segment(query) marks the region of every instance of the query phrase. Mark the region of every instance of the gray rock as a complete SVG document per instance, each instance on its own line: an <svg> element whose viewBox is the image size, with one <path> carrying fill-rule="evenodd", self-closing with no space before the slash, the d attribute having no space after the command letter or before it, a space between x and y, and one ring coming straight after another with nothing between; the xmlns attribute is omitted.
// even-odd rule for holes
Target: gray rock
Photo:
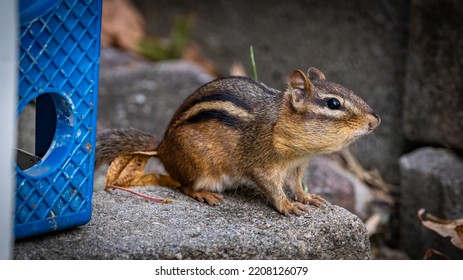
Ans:
<svg viewBox="0 0 463 280"><path fill-rule="evenodd" d="M354 213L364 220L369 217L369 204L372 200L373 196L369 188L351 173L337 165L334 161L324 157L316 157L311 160L306 173L306 180L309 192L320 195L326 200L333 204L340 206Z"/></svg>
<svg viewBox="0 0 463 280"><path fill-rule="evenodd" d="M152 133L161 137L177 107L182 103L185 98L200 86L212 80L212 77L204 73L197 65L184 61L170 61L159 63L148 62L136 56L113 49L102 49L98 101L98 129L109 128L135 127Z"/></svg>
<svg viewBox="0 0 463 280"><path fill-rule="evenodd" d="M265 2L240 0L196 1L181 0L173 2L168 0L151 1L147 0L133 0L134 4L139 8L145 19L150 33L167 37L174 22L179 15L195 14L195 19L192 31L192 38L217 65L226 76L232 64L237 61L243 63L248 74L252 73L248 47L253 44L259 80L272 87L282 89L286 84L287 79L292 70L296 68L306 70L311 66L321 69L328 79L335 81L351 89L367 101L382 118L382 123L372 136L360 140L352 146L352 151L367 169L377 168L388 182L395 183L399 182L398 161L404 146L404 139L401 132L402 122L402 103L404 86L409 9L409 1L346 1L342 0L328 1L286 1L270 0Z"/></svg>
<svg viewBox="0 0 463 280"><path fill-rule="evenodd" d="M17 148L30 153L33 154L35 153L35 132L36 106L34 102L31 102L25 107L18 118L17 143Z"/></svg>
<svg viewBox="0 0 463 280"><path fill-rule="evenodd" d="M342 208L330 205L323 209L312 207L310 212L301 217L281 215L268 205L262 196L245 192L227 193L222 204L214 207L197 202L175 190L159 187L134 188L150 196L174 199L173 203L167 204L154 203L120 191L110 193L102 191L94 193L92 221L87 225L63 232L15 242L14 259L367 259L371 258L369 242L365 227L359 218Z"/></svg>
<svg viewBox="0 0 463 280"><path fill-rule="evenodd" d="M400 230L401 234L401 244L408 254L413 258L422 258L426 249L433 248L438 250L454 258L460 259L463 258L463 251L456 248L446 239L440 236L428 229L422 227L418 219L417 213L420 208L424 208L430 213L438 217L445 219L455 219L463 217L463 159L448 150L432 148L422 148L404 156L400 159L401 175L401 197L400 210L401 226Z"/></svg>
<svg viewBox="0 0 463 280"><path fill-rule="evenodd" d="M463 26L461 22L463 15L463 7L462 2L449 0L444 1L421 0L412 2L412 15L410 27L410 51L407 68L406 91L404 102L404 129L407 139L416 142L454 148L463 150L463 60L461 56L463 41L463 37L459 35L463 33Z"/></svg>

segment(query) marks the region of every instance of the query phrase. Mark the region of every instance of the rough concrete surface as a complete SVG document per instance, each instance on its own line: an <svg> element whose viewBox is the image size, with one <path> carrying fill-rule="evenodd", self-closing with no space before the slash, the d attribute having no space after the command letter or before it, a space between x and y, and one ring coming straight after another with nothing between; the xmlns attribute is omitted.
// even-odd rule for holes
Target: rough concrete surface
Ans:
<svg viewBox="0 0 463 280"><path fill-rule="evenodd" d="M360 219L343 208L331 205L322 210L311 206L311 211L304 216L283 216L270 207L260 195L242 191L226 194L223 203L214 207L197 202L175 190L159 187L134 188L150 196L174 199L173 203L167 204L154 203L121 191L108 192L102 191L94 193L93 216L90 224L70 230L16 242L14 254L15 259L370 259L370 246L365 228Z"/></svg>

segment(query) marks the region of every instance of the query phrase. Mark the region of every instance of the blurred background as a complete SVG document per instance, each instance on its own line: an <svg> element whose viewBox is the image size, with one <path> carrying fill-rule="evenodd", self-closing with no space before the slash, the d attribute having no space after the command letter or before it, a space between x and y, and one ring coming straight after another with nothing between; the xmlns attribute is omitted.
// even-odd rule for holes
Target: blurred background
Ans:
<svg viewBox="0 0 463 280"><path fill-rule="evenodd" d="M449 236L463 234L463 226L454 221L463 216L463 2L455 0L390 0L320 1L304 0L282 1L208 0L198 1L176 0L104 0L98 117L98 129L133 126L161 136L176 107L199 86L219 76L238 75L253 76L249 46L253 47L259 81L281 90L285 88L288 76L293 69L319 68L329 79L345 86L363 98L382 118L381 126L372 135L358 141L346 152L313 162L307 172L309 190L324 195L331 202L340 205L357 214L368 225L374 258L398 259L409 258L463 258L463 251L439 234L422 225L417 211L422 208L434 216L422 216L435 224L434 228L447 226Z"/></svg>

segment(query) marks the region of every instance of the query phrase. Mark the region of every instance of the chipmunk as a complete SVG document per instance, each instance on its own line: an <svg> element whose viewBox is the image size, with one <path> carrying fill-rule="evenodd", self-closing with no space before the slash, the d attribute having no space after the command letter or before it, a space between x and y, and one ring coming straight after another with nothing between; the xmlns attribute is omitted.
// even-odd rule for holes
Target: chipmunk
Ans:
<svg viewBox="0 0 463 280"><path fill-rule="evenodd" d="M279 91L247 77L229 77L217 79L199 88L187 98L176 111L168 126L163 139L159 141L152 135L134 129L108 130L101 133L97 136L96 159L96 166L111 161L118 155L143 150L156 150L159 158L169 175L181 185L180 189L187 195L199 201L212 205L218 204L223 198L220 193L227 189L241 185L257 186L266 195L277 211L285 215L290 214L300 215L309 210L308 203L319 207L327 202L320 197L303 191L302 182L305 168L313 155L335 152L350 144L361 136L369 133L380 124L380 118L365 102L351 91L338 84L326 80L325 75L317 68L310 68L306 74L300 70L294 70L290 75L287 88L283 91ZM293 200L288 199L283 188L288 188L293 196Z"/></svg>

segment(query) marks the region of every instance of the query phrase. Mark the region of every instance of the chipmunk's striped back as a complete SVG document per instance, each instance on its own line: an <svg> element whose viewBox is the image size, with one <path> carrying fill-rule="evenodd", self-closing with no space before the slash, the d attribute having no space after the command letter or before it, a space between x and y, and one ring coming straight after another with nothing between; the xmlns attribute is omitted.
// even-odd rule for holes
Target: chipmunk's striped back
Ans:
<svg viewBox="0 0 463 280"><path fill-rule="evenodd" d="M280 92L270 88L250 78L244 77L229 77L218 79L201 87L185 100L183 104L177 110L169 125L169 129L173 129L183 125L214 121L233 129L242 130L255 119L255 113L263 111L270 115L278 110L275 100L282 97Z"/></svg>

